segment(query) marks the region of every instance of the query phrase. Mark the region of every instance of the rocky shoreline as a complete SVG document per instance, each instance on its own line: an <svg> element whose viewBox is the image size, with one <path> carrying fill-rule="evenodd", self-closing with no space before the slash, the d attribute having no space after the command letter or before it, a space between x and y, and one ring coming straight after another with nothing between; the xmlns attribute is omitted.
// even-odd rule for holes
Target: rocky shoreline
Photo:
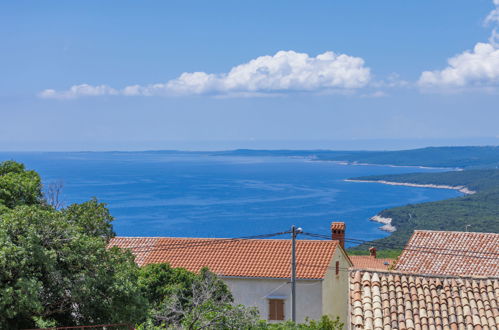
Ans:
<svg viewBox="0 0 499 330"><path fill-rule="evenodd" d="M372 216L369 220L381 223L384 225L378 228L382 229L381 230L392 233L396 231L396 227L391 224L392 220L392 218L388 218L382 217L378 215Z"/></svg>
<svg viewBox="0 0 499 330"><path fill-rule="evenodd" d="M474 194L477 192L468 189L467 187L463 186L435 185L437 184L419 184L407 182L399 182L380 180L357 180L347 179L344 181L351 182L357 182L374 183L378 183L390 185L404 186L417 187L425 188L448 189L457 190L464 194Z"/></svg>
<svg viewBox="0 0 499 330"><path fill-rule="evenodd" d="M476 192L471 190L464 186L434 185L436 184L419 184L407 182L397 182L381 180L357 180L347 179L344 181L351 182L355 182L378 183L390 185L416 187L426 188L447 189L457 190L464 194L475 194ZM392 218L381 217L379 214L370 218L369 220L384 224L380 228L381 230L392 233L396 231L396 227L392 225Z"/></svg>

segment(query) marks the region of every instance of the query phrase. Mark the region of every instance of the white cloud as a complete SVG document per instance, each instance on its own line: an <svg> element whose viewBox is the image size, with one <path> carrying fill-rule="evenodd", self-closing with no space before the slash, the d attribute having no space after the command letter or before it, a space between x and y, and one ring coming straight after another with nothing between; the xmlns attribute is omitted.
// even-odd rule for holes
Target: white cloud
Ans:
<svg viewBox="0 0 499 330"><path fill-rule="evenodd" d="M477 43L472 51L466 51L453 57L448 60L448 66L442 70L428 71L424 71L421 75L418 82L419 86L423 88L438 88L432 90L453 91L469 88L480 88L487 90L499 84L499 34L494 27L489 38L489 43ZM499 0L493 0L494 8L484 20L485 24L495 24L499 23Z"/></svg>
<svg viewBox="0 0 499 330"><path fill-rule="evenodd" d="M73 99L82 96L91 96L112 95L116 95L120 93L118 91L106 85L102 85L94 86L86 84L81 84L73 86L68 90L64 91L57 91L53 89L47 89L39 93L39 97L44 98L67 99Z"/></svg>
<svg viewBox="0 0 499 330"><path fill-rule="evenodd" d="M280 51L272 56L262 56L235 67L225 74L209 74L202 72L184 73L178 78L167 82L168 89L180 93L198 94L207 93L253 92L298 91L315 91L323 89L348 89L364 87L370 80L370 69L364 66L364 60L360 58L332 52L327 52L311 58L308 54L291 51Z"/></svg>
<svg viewBox="0 0 499 330"><path fill-rule="evenodd" d="M41 97L66 99L81 96L114 95L118 94L130 96L142 95L142 96L179 94L181 95L200 94L227 95L259 95L267 93L277 93L289 91L302 91L345 90L361 88L367 85L371 78L370 69L365 66L362 58L328 52L312 57L305 53L300 53L292 51L280 51L272 56L262 56L232 68L228 73L215 74L202 72L183 73L177 78L164 83L153 84L144 86L138 85L128 86L119 91L104 85L98 86L82 85L74 86L66 91L57 91L49 89L40 93Z"/></svg>
<svg viewBox="0 0 499 330"><path fill-rule="evenodd" d="M499 23L499 0L493 0L494 6L495 4L495 9L492 10L488 15L485 20L485 24L490 24Z"/></svg>
<svg viewBox="0 0 499 330"><path fill-rule="evenodd" d="M466 51L448 60L449 66L443 70L439 71L426 71L422 73L418 84L423 87L460 87L483 86L489 86L499 83L499 49L495 48L492 44L486 43L477 43L472 51Z"/></svg>

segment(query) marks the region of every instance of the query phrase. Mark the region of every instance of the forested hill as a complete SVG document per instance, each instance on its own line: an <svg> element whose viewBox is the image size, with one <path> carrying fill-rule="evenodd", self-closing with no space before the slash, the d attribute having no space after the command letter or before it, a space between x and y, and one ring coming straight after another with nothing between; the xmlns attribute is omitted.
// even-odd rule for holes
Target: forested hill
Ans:
<svg viewBox="0 0 499 330"><path fill-rule="evenodd" d="M341 151L319 150L253 150L241 149L232 151L216 152L213 154L220 155L255 156L294 156L309 157L320 160L345 161L351 163L364 163L386 165L411 166L443 167L458 168L499 168L499 146L471 146L469 147L430 147L410 150L392 151Z"/></svg>
<svg viewBox="0 0 499 330"><path fill-rule="evenodd" d="M402 182L421 184L431 184L455 186L464 186L476 192L475 194L441 201L403 206L385 210L379 213L379 216L392 219L392 225L396 226L396 231L388 237L371 243L381 247L397 249L402 247L415 229L462 231L467 229L470 231L499 233L499 170L465 170L440 173L417 173L397 175L383 175L352 178L358 180ZM365 245L357 249L366 249Z"/></svg>

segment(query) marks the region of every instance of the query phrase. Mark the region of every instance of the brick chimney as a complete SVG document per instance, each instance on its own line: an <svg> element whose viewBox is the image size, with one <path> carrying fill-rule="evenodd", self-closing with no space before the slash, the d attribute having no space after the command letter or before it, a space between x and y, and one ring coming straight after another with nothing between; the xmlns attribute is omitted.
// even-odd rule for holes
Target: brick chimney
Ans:
<svg viewBox="0 0 499 330"><path fill-rule="evenodd" d="M345 233L346 227L344 222L332 222L331 225L332 240L338 240L342 248L344 248L345 237Z"/></svg>
<svg viewBox="0 0 499 330"><path fill-rule="evenodd" d="M374 258L376 258L376 248L374 247L370 247L369 250L370 256Z"/></svg>

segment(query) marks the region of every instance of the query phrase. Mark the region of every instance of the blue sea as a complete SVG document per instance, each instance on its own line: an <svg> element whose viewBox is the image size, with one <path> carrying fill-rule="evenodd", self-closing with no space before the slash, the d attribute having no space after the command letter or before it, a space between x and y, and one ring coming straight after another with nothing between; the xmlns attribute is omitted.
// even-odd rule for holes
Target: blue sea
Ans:
<svg viewBox="0 0 499 330"><path fill-rule="evenodd" d="M115 219L114 228L117 234L123 236L236 237L286 231L294 224L311 233L328 234L330 221L344 221L347 226L347 237L370 240L384 237L389 234L379 229L380 224L368 220L383 209L404 205L445 199L460 196L459 192L453 190L392 186L374 183L344 182L347 178L366 175L443 171L438 169L423 169L415 167L406 167L343 165L327 161L315 161L305 158L261 156L223 156L206 153L174 152L87 152L23 153L1 152L0 161L11 159L22 162L29 168L39 172L45 184L61 180L64 185L62 198L66 205L85 201L95 196L99 200L106 203Z"/></svg>

